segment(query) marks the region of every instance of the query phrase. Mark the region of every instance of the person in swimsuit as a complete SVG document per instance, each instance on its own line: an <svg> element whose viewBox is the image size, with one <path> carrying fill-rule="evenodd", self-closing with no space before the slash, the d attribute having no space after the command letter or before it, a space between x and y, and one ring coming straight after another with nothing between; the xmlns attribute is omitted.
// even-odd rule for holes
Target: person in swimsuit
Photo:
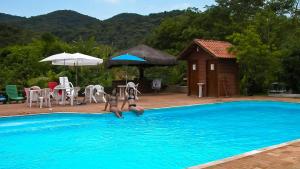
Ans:
<svg viewBox="0 0 300 169"><path fill-rule="evenodd" d="M122 112L118 107L118 99L116 89L113 89L112 93L111 95L107 95L107 100L104 111L106 111L107 108L109 103L110 106L110 110L109 111L114 113L118 118L122 118Z"/></svg>
<svg viewBox="0 0 300 169"><path fill-rule="evenodd" d="M136 101L135 103L136 97L135 93L134 88L129 88L128 90L128 94L127 99L125 99L121 108L122 110L123 108L127 102L128 104L128 110L131 111L135 112L138 116L139 115L143 114L144 110L144 108L140 106L137 106Z"/></svg>

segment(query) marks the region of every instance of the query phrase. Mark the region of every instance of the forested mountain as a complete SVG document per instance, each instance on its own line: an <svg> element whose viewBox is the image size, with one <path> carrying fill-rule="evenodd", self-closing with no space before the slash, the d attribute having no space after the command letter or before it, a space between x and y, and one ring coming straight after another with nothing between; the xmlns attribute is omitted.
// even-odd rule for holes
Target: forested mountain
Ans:
<svg viewBox="0 0 300 169"><path fill-rule="evenodd" d="M9 24L9 26L19 30L35 32L37 34L41 34L47 32L51 33L68 42L76 41L80 38L87 39L91 37L95 37L96 41L100 43L111 45L117 48L126 48L137 44L144 41L145 37L156 27L160 24L163 19L169 16L176 16L183 13L182 11L174 11L155 14L151 14L147 16L129 13L125 13L117 15L109 19L102 21L98 20L98 19L69 10L59 10L43 15L27 18L15 16L0 13L0 24L2 23ZM0 35L1 35L4 30L0 29Z"/></svg>
<svg viewBox="0 0 300 169"><path fill-rule="evenodd" d="M8 25L3 23L0 23L0 48L3 47L11 45L24 44L25 44L31 41L32 38L37 36L38 35L33 32L27 31L26 30L11 26Z"/></svg>
<svg viewBox="0 0 300 169"><path fill-rule="evenodd" d="M3 13L0 13L0 22L2 23L6 23L19 21L26 20L26 18L24 17L16 16Z"/></svg>

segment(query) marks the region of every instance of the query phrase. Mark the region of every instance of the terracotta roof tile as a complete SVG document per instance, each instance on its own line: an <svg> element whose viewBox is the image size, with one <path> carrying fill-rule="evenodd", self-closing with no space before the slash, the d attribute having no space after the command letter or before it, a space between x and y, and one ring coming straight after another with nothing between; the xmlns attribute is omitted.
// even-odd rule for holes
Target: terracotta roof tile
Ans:
<svg viewBox="0 0 300 169"><path fill-rule="evenodd" d="M193 41L205 49L209 52L216 57L221 58L236 58L236 56L228 51L228 50L232 45L231 43L223 41L209 40L200 39L196 39Z"/></svg>

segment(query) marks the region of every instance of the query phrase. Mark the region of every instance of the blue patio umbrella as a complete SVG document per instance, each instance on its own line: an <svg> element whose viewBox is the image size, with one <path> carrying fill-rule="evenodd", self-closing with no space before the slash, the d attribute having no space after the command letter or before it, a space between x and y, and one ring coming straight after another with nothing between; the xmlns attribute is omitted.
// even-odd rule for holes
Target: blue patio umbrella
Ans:
<svg viewBox="0 0 300 169"><path fill-rule="evenodd" d="M137 56L132 55L127 53L128 54L125 54L111 58L113 59L110 60L115 61L119 61L134 62L146 62L146 60L141 58ZM127 83L127 66L125 63L126 67L126 85Z"/></svg>
<svg viewBox="0 0 300 169"><path fill-rule="evenodd" d="M141 62L145 62L147 61L139 57L129 54L125 54L123 55L117 56L112 58L111 60L118 61L134 61Z"/></svg>

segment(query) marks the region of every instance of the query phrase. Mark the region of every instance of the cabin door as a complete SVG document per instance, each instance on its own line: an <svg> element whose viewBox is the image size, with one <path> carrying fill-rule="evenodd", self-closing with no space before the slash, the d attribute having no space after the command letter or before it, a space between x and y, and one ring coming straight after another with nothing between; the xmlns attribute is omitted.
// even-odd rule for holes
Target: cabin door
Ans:
<svg viewBox="0 0 300 169"><path fill-rule="evenodd" d="M196 83L199 83L199 76L198 71L199 73L198 69L199 71L199 65L197 60L190 60L189 63L189 76L188 80L189 84L189 95L198 95L198 84Z"/></svg>
<svg viewBox="0 0 300 169"><path fill-rule="evenodd" d="M217 97L218 95L218 90L217 73L217 62L214 60L208 60L207 63L207 67L206 65L207 71L206 69L207 77L207 96L210 97Z"/></svg>

